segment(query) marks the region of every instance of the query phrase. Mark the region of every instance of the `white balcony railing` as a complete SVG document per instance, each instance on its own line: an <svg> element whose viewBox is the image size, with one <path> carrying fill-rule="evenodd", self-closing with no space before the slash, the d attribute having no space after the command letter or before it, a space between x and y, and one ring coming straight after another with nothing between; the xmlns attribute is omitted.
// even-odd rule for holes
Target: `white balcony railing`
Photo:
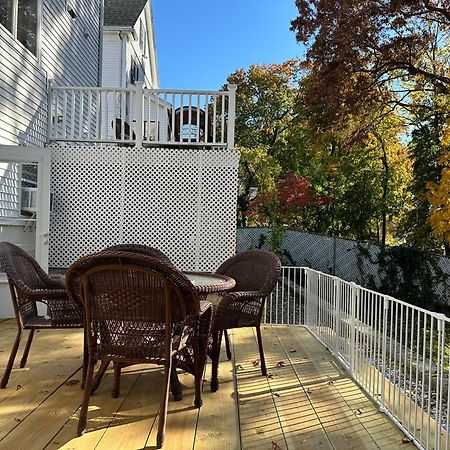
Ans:
<svg viewBox="0 0 450 450"><path fill-rule="evenodd" d="M235 104L236 85L229 85L227 91L191 91L148 89L143 89L143 82L137 82L134 88L60 87L50 84L48 100L48 130L49 142L79 142L102 143L143 146L164 146L169 145L201 147L234 148Z"/></svg>
<svg viewBox="0 0 450 450"><path fill-rule="evenodd" d="M450 449L448 406L450 402L450 320L445 315L431 312L329 275L308 268L284 267L278 284L266 305L266 322L276 324L305 325L334 355L343 365L351 375L379 406L407 435L417 447L425 449Z"/></svg>

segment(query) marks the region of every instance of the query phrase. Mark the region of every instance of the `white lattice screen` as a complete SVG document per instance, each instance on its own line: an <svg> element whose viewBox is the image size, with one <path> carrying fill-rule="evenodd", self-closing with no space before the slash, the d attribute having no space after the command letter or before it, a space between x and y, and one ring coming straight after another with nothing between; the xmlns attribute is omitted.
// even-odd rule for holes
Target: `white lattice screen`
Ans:
<svg viewBox="0 0 450 450"><path fill-rule="evenodd" d="M237 177L239 153L227 150L158 149L153 148L57 146L52 148L51 188L53 195L53 211L51 217L49 263L51 267L66 267L80 256L117 243L135 243L148 244L161 250L169 256L177 267L183 270L213 270L226 258L235 253L236 225Z"/></svg>

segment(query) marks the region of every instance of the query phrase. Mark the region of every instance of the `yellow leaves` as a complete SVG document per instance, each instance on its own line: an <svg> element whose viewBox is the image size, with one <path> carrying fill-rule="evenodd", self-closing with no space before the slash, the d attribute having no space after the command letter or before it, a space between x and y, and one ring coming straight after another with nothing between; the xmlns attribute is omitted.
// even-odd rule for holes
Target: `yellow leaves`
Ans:
<svg viewBox="0 0 450 450"><path fill-rule="evenodd" d="M434 235L439 241L443 240L450 243L450 152L445 152L439 159L439 163L443 166L439 183L427 183L428 193L427 198L431 206L431 209L429 219Z"/></svg>

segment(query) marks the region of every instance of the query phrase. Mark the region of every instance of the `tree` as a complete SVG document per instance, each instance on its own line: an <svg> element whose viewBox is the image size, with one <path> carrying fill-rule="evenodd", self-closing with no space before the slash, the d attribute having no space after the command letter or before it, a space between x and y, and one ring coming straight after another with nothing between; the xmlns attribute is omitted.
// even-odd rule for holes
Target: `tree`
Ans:
<svg viewBox="0 0 450 450"><path fill-rule="evenodd" d="M291 22L291 29L296 32L297 40L308 46L304 67L309 71L306 104L310 111L313 127L320 129L338 123L345 125L349 114L362 115L380 103L394 107L410 108L414 100L412 95L416 90L448 94L450 86L450 61L446 47L450 34L450 0L295 0L300 15Z"/></svg>
<svg viewBox="0 0 450 450"><path fill-rule="evenodd" d="M450 153L447 152L438 159L442 169L440 179L438 183L431 182L428 184L429 192L427 197L431 206L430 221L434 236L439 241L445 243L447 255L449 253L450 243Z"/></svg>
<svg viewBox="0 0 450 450"><path fill-rule="evenodd" d="M274 155L283 146L286 134L292 122L295 113L294 108L295 100L298 95L299 62L294 59L281 64L259 65L251 65L249 69L240 69L228 76L227 81L238 86L236 97L236 117L235 130L236 138L235 142L237 146L249 148L262 147L266 148L269 155Z"/></svg>
<svg viewBox="0 0 450 450"><path fill-rule="evenodd" d="M281 64L253 65L246 69L239 69L227 77L227 82L237 84L236 106L235 141L237 149L241 151L240 170L240 186L238 200L238 224L242 225L246 224L246 212L255 193L262 194L268 194L274 189L275 183L281 175L293 170L297 160L295 156L297 145L306 145L306 138L302 140L299 133L295 133L298 137L292 139L294 126L298 128L298 118L299 112L296 108L296 100L299 94L299 64L297 60L290 60ZM295 140L296 146L292 145Z"/></svg>

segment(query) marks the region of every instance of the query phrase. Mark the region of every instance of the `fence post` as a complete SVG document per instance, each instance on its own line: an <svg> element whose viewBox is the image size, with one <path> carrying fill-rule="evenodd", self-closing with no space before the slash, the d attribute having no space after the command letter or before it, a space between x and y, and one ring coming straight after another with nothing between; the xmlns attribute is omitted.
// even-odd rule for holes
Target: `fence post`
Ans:
<svg viewBox="0 0 450 450"><path fill-rule="evenodd" d="M444 389L443 376L444 359L445 355L445 314L439 314L436 316L437 322L438 343L437 360L437 369L436 398L436 416L435 445L434 449L441 449L441 433L438 431L441 430L442 414L443 390Z"/></svg>
<svg viewBox="0 0 450 450"><path fill-rule="evenodd" d="M53 119L52 110L54 98L54 91L53 89L54 81L51 79L48 80L47 93L47 134L46 141L48 145L51 141L51 139L53 132ZM57 110L55 114L58 114ZM57 116L56 119L54 120L57 120Z"/></svg>
<svg viewBox="0 0 450 450"><path fill-rule="evenodd" d="M382 328L383 326L382 335L382 356L381 379L381 385L380 400L381 404L379 408L381 412L387 412L388 408L386 408L385 397L386 371L386 354L387 342L388 314L390 307L390 297L384 296L383 315L383 319ZM392 324L389 325L392 326Z"/></svg>
<svg viewBox="0 0 450 450"><path fill-rule="evenodd" d="M351 282L351 299L350 310L351 318L350 341L351 345L350 370L353 376L356 378L356 351L357 353L356 344L356 329L357 319L356 315L357 307L357 285L353 282Z"/></svg>
<svg viewBox="0 0 450 450"><path fill-rule="evenodd" d="M228 112L227 131L227 148L230 150L234 149L235 122L236 95L237 85L235 84L228 84L229 98Z"/></svg>
<svg viewBox="0 0 450 450"><path fill-rule="evenodd" d="M336 355L340 355L340 331L341 315L340 317L341 311L341 285L340 280L335 276L333 280L335 305L334 318L334 328L335 340L334 351Z"/></svg>
<svg viewBox="0 0 450 450"><path fill-rule="evenodd" d="M305 324L307 328L310 328L310 299L309 284L310 286L309 280L309 276L308 269L304 268L305 279L304 290L304 297L305 319Z"/></svg>
<svg viewBox="0 0 450 450"><path fill-rule="evenodd" d="M136 81L135 96L136 101L135 102L135 109L136 119L135 132L136 138L135 147L142 147L143 135L143 96L144 92L143 87L144 81Z"/></svg>

